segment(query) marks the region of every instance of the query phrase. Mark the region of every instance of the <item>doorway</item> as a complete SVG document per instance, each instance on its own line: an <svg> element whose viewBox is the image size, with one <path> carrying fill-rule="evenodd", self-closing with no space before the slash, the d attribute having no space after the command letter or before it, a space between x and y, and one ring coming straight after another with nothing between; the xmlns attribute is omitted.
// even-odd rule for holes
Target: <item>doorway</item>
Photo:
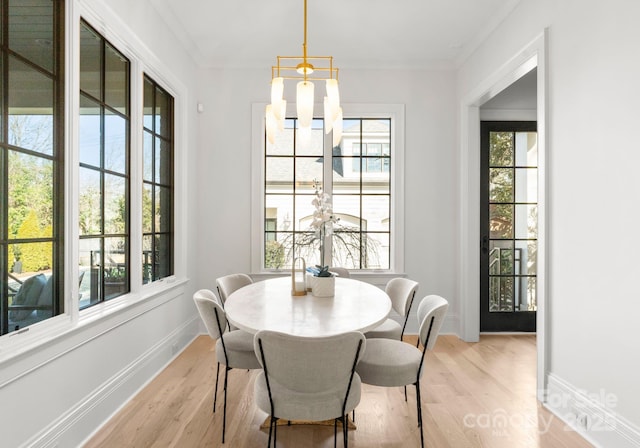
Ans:
<svg viewBox="0 0 640 448"><path fill-rule="evenodd" d="M536 332L537 293L538 215L538 153L536 121L482 121L480 128L481 169L480 188L480 248L480 330L484 332Z"/></svg>

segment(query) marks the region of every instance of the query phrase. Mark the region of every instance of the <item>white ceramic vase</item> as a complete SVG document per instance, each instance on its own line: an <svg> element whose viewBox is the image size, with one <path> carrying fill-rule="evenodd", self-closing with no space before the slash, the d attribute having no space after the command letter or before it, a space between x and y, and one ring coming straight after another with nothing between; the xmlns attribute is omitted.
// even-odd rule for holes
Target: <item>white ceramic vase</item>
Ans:
<svg viewBox="0 0 640 448"><path fill-rule="evenodd" d="M335 276L329 277L314 277L312 283L312 294L317 297L329 297L334 296L335 292Z"/></svg>

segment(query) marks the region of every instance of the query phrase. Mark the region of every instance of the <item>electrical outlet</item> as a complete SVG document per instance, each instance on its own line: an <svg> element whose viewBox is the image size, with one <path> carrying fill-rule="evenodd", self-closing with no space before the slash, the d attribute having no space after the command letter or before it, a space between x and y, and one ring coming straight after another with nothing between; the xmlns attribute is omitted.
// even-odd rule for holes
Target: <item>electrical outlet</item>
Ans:
<svg viewBox="0 0 640 448"><path fill-rule="evenodd" d="M579 414L578 415L577 420L578 426L582 429L587 430L589 421L587 414L583 413Z"/></svg>

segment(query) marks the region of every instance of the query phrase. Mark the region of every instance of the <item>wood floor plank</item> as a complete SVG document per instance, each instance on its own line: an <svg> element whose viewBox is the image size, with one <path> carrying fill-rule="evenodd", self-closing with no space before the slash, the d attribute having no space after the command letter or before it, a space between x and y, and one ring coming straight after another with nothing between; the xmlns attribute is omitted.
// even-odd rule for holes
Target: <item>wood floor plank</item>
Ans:
<svg viewBox="0 0 640 448"><path fill-rule="evenodd" d="M444 335L439 338L435 349L427 354L424 374L421 381L425 443L429 448L548 448L582 448L592 446L536 401L536 353L535 336L507 335L483 335L479 343L467 343L454 336ZM206 335L197 338L162 372L131 400L88 441L85 448L170 447L182 448L201 447L263 447L267 445L268 429L259 429L267 415L254 406L252 395L256 371L233 370L229 372L226 443L221 445L223 391L221 370L216 413L212 412L216 368L214 344ZM409 386L407 402L402 388L385 388L363 385L361 402L356 411L356 430L349 431L349 445L353 447L380 448L420 447L420 432L417 424L415 387ZM278 426L278 447L329 448L333 446L333 427L312 425ZM407 342L415 344L415 336L407 336Z"/></svg>

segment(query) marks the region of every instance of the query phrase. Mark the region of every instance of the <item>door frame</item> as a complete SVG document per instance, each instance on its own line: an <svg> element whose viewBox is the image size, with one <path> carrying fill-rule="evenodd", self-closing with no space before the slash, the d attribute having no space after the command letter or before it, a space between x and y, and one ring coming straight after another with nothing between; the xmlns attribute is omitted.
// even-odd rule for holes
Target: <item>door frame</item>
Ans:
<svg viewBox="0 0 640 448"><path fill-rule="evenodd" d="M546 335L548 276L548 266L547 262L548 244L547 232L548 224L547 205L548 201L546 171L548 149L547 120L547 80L548 72L547 61L548 29L544 29L542 33L512 57L493 74L482 81L460 100L460 167L459 254L459 269L458 296L460 300L460 314L459 333L464 341L474 342L479 340L480 330L480 199L478 192L480 181L480 106L522 77L532 69L537 67L537 107L536 120L538 124L538 262L538 306L536 318L537 333L537 399L543 402L547 385L546 371L549 364L549 353Z"/></svg>

